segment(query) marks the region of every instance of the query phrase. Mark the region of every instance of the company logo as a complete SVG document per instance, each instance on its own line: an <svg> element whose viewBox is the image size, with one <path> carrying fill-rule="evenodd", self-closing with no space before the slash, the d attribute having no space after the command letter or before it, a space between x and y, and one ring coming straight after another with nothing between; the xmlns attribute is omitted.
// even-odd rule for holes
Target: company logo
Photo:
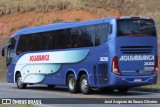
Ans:
<svg viewBox="0 0 160 107"><path fill-rule="evenodd" d="M50 56L48 55L34 55L30 56L29 62L30 60L30 62L39 61L49 61Z"/></svg>
<svg viewBox="0 0 160 107"><path fill-rule="evenodd" d="M2 104L11 104L11 99L2 99Z"/></svg>
<svg viewBox="0 0 160 107"><path fill-rule="evenodd" d="M108 57L100 57L100 61L108 61Z"/></svg>
<svg viewBox="0 0 160 107"><path fill-rule="evenodd" d="M122 57L118 60L121 61L153 61L155 57L153 56L155 55L123 55L125 56L120 56Z"/></svg>

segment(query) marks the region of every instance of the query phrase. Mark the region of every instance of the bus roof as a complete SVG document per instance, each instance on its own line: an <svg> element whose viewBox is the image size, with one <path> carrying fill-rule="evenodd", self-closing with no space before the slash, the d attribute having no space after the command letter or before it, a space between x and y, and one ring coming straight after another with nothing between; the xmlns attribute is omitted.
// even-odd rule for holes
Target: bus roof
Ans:
<svg viewBox="0 0 160 107"><path fill-rule="evenodd" d="M38 26L27 28L25 28L21 29L12 35L11 38L19 35L33 34L34 33L45 32L49 31L62 29L76 27L86 25L94 24L103 23L105 19L106 20L111 20L116 18L104 18L100 19L92 20L80 22L62 22L51 24L46 25Z"/></svg>
<svg viewBox="0 0 160 107"><path fill-rule="evenodd" d="M78 22L62 22L51 24L46 25L38 26L27 28L25 28L21 29L12 35L11 38L19 35L24 35L36 33L45 32L55 30L57 30L71 28L80 26L89 25L95 24L102 23L106 21L107 22L111 22L111 20L114 20L118 18L119 19L124 19L128 18L127 19L133 18L148 19L152 19L149 17L144 17L146 16L139 17L123 16L119 17L105 18L104 18L93 20Z"/></svg>

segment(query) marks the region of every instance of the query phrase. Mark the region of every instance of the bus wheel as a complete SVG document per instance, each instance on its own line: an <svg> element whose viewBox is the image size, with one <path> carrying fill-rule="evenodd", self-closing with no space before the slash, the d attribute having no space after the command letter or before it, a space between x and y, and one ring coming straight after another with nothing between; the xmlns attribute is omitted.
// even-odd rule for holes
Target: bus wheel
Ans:
<svg viewBox="0 0 160 107"><path fill-rule="evenodd" d="M74 75L73 74L69 74L68 78L67 79L67 86L70 93L76 93L78 91L78 87L77 82Z"/></svg>
<svg viewBox="0 0 160 107"><path fill-rule="evenodd" d="M118 88L117 90L122 93L126 93L129 89L130 88Z"/></svg>
<svg viewBox="0 0 160 107"><path fill-rule="evenodd" d="M87 94L90 93L91 89L89 86L88 82L88 78L86 74L83 74L80 79L80 89L83 94Z"/></svg>
<svg viewBox="0 0 160 107"><path fill-rule="evenodd" d="M21 74L18 74L17 77L16 84L17 82L17 87L20 89L25 89L27 85L27 84L22 83L22 79Z"/></svg>
<svg viewBox="0 0 160 107"><path fill-rule="evenodd" d="M49 89L50 88L54 88L56 86L54 85L47 85Z"/></svg>

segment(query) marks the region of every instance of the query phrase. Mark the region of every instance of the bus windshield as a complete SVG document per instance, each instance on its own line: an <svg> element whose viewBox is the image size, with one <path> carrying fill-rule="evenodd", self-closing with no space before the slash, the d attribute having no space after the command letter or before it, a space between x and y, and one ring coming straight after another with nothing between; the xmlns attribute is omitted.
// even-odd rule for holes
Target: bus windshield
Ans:
<svg viewBox="0 0 160 107"><path fill-rule="evenodd" d="M120 19L118 20L117 21L117 36L156 36L156 28L153 20L147 19Z"/></svg>

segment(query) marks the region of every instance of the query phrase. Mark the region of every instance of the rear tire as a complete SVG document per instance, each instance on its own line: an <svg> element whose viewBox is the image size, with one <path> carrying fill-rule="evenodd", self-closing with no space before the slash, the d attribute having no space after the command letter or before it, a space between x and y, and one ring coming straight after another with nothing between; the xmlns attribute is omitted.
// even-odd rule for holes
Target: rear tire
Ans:
<svg viewBox="0 0 160 107"><path fill-rule="evenodd" d="M78 84L75 78L74 74L69 74L69 76L67 78L67 86L70 93L77 93L78 91Z"/></svg>
<svg viewBox="0 0 160 107"><path fill-rule="evenodd" d="M16 83L18 88L21 89L25 89L27 85L27 84L22 83L22 79L21 74L19 74L15 77L17 78Z"/></svg>
<svg viewBox="0 0 160 107"><path fill-rule="evenodd" d="M89 86L88 82L88 78L86 74L83 74L80 78L80 89L83 94L89 94L91 92L91 88Z"/></svg>

